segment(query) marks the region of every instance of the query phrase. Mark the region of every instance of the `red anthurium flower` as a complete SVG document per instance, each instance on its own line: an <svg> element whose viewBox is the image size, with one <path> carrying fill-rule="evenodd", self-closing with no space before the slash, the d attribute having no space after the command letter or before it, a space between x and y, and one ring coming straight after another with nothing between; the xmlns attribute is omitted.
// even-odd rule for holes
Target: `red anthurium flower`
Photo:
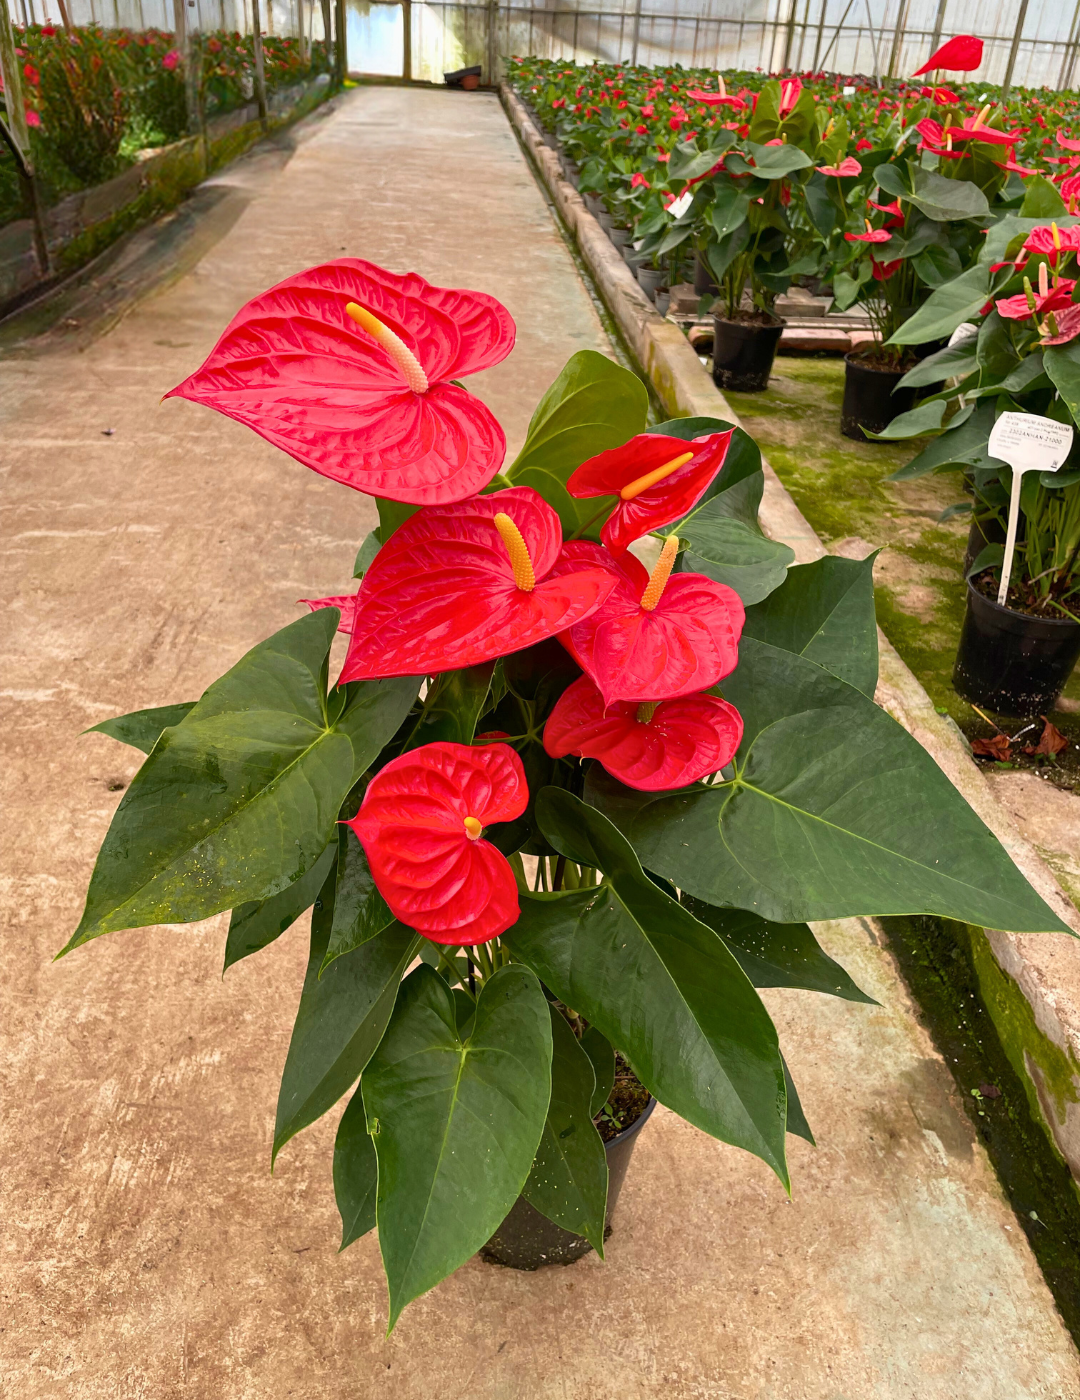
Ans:
<svg viewBox="0 0 1080 1400"><path fill-rule="evenodd" d="M874 229L866 220L866 230L862 233L857 233L846 232L844 236L846 241L855 241L878 244L891 240L892 235L886 229Z"/></svg>
<svg viewBox="0 0 1080 1400"><path fill-rule="evenodd" d="M341 613L337 630L347 634L352 632L355 619L356 603L356 595L345 595L343 596L332 596L319 599L298 599L299 603L306 604L312 612L320 609L334 607L338 608Z"/></svg>
<svg viewBox="0 0 1080 1400"><path fill-rule="evenodd" d="M1023 244L1024 249L1034 253L1047 255L1052 263L1056 265L1060 253L1080 253L1080 228L1073 226L1061 230L1055 223L1049 226L1033 229Z"/></svg>
<svg viewBox="0 0 1080 1400"><path fill-rule="evenodd" d="M347 681L402 675L430 674L467 667L530 646L586 618L615 586L610 574L589 560L554 573L563 535L557 513L531 488L515 488L445 506L423 508L407 520L378 552L358 587L351 640L340 680Z"/></svg>
<svg viewBox="0 0 1080 1400"><path fill-rule="evenodd" d="M745 101L738 97L728 95L724 92L712 93L690 88L687 92L688 98L709 106L728 106L736 110L744 110L747 105Z"/></svg>
<svg viewBox="0 0 1080 1400"><path fill-rule="evenodd" d="M983 54L983 39L969 35L960 35L949 40L934 53L923 66L915 71L911 76L916 77L936 69L955 71L972 71L981 65Z"/></svg>
<svg viewBox="0 0 1080 1400"><path fill-rule="evenodd" d="M840 178L858 175L862 173L862 166L854 157L848 156L843 159L838 166L827 166L815 167L819 172L828 176Z"/></svg>
<svg viewBox="0 0 1080 1400"><path fill-rule="evenodd" d="M873 150L873 143L865 138L861 138L856 144L856 151L860 153Z"/></svg>
<svg viewBox="0 0 1080 1400"><path fill-rule="evenodd" d="M898 259L885 262L878 262L871 254L872 272L874 279L879 282L886 281L898 271L902 265L904 259Z"/></svg>
<svg viewBox="0 0 1080 1400"><path fill-rule="evenodd" d="M631 788L648 791L663 791L685 786L724 767L736 753L744 730L741 716L733 706L719 698L701 693L655 703L617 702L606 708L600 692L588 676L582 676L563 693L548 719L544 731L544 748L554 759L569 754L597 759L610 774Z"/></svg>
<svg viewBox="0 0 1080 1400"><path fill-rule="evenodd" d="M1072 175L1061 182L1060 189L1061 195L1072 215L1076 212L1076 203L1080 195L1080 175Z"/></svg>
<svg viewBox="0 0 1080 1400"><path fill-rule="evenodd" d="M1065 149L1075 152L1080 152L1080 140L1072 139L1064 136L1059 132L1057 136L1058 143Z"/></svg>
<svg viewBox="0 0 1080 1400"><path fill-rule="evenodd" d="M1050 346L1065 343L1074 339L1080 334L1080 304L1070 304L1059 310L1053 310L1047 319L1047 323L1040 337L1040 344Z"/></svg>
<svg viewBox="0 0 1080 1400"><path fill-rule="evenodd" d="M436 288L414 273L396 274L359 259L340 259L292 276L241 307L202 366L168 394L201 402L241 422L319 473L369 494L417 505L457 501L480 490L498 470L505 456L505 437L496 419L481 401L451 381L500 362L514 346L515 326L505 308L486 293Z"/></svg>
<svg viewBox="0 0 1080 1400"><path fill-rule="evenodd" d="M646 177L640 172L635 172L632 176L630 184L632 188L650 188L650 183Z"/></svg>
<svg viewBox="0 0 1080 1400"><path fill-rule="evenodd" d="M1019 164L1010 155L1006 161L1000 161L994 162L999 168L1007 172L1017 173L1021 175L1028 176L1040 173L1037 169Z"/></svg>
<svg viewBox="0 0 1080 1400"><path fill-rule="evenodd" d="M612 554L621 555L633 541L680 518L696 504L724 463L733 430L688 441L659 434L638 434L620 447L606 451L580 465L566 483L570 494L578 498L618 496L616 505L601 531L601 538Z"/></svg>
<svg viewBox="0 0 1080 1400"><path fill-rule="evenodd" d="M363 847L376 885L395 917L436 944L475 945L496 937L515 923L520 913L515 876L505 856L481 837L484 826L516 819L527 807L528 789L521 761L511 746L499 743L475 747L440 741L413 750L390 762L371 780L358 813L349 823Z"/></svg>
<svg viewBox="0 0 1080 1400"><path fill-rule="evenodd" d="M1040 268L1039 288L996 301L995 305L999 314L1007 319L1026 320L1034 316L1060 311L1071 304L1072 292L1076 284L1075 280L1061 279L1052 287L1049 283L1046 267L1044 263ZM1030 284L1025 278L1025 287L1030 289Z"/></svg>
<svg viewBox="0 0 1080 1400"><path fill-rule="evenodd" d="M894 199L890 204L883 205L872 200L867 201L869 206L879 211L890 215L903 221L903 212L898 199Z"/></svg>
<svg viewBox="0 0 1080 1400"><path fill-rule="evenodd" d="M802 83L798 77L786 80L781 80L781 95L779 107L779 115L783 117L793 110L798 102L802 92Z"/></svg>
<svg viewBox="0 0 1080 1400"><path fill-rule="evenodd" d="M566 544L558 571L578 570L591 564L606 568L616 583L603 603L586 619L560 635L560 640L599 688L607 705L622 700L638 702L671 699L711 687L737 665L737 649L745 615L742 603L735 591L699 574L681 573L669 578L679 543L675 535L669 536L651 576L630 552L614 559L597 545L581 541Z"/></svg>

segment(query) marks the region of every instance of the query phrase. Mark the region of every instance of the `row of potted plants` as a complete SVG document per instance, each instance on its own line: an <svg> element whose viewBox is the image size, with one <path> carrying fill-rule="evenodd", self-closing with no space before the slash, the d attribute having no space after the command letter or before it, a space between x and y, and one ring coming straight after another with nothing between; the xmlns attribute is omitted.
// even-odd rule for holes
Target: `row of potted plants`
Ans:
<svg viewBox="0 0 1080 1400"><path fill-rule="evenodd" d="M47 199L107 180L126 165L137 150L176 141L188 133L189 119L183 58L173 34L160 30L108 30L95 26L80 26L67 30L47 24L15 29L16 56L22 67L23 96L34 155ZM195 39L201 67L200 102L208 118L249 103L255 90L253 36L225 30L199 33ZM272 92L332 68L328 45L318 42L306 53L296 37L264 35L263 44L267 91ZM24 214L11 152L3 145L0 149L0 223Z"/></svg>
<svg viewBox="0 0 1080 1400"><path fill-rule="evenodd" d="M678 419L649 428L647 392L637 376L595 351L577 352L539 402L520 453L508 464L502 426L461 381L511 353L515 323L495 299L343 258L294 275L241 308L204 364L172 391L242 422L309 468L377 499L380 523L342 567L343 591L257 644L199 698L96 725L148 755L120 802L94 868L83 916L64 954L112 930L193 921L231 910L224 965L259 952L312 908L309 961L278 1099L274 1152L352 1093L337 1126L333 1172L344 1247L376 1227L388 1283L390 1320L474 1254L526 1269L603 1247L630 1146L657 1099L706 1133L762 1158L787 1189L786 1135L813 1138L759 988L781 986L869 1001L817 942L807 922L855 915L928 913L1006 929L1064 930L918 742L873 703L878 661L870 563L829 557L801 567L758 527L762 463L752 439L722 420ZM342 674L328 675L335 629L349 636ZM656 562L647 570L633 551L651 539Z"/></svg>
<svg viewBox="0 0 1080 1400"><path fill-rule="evenodd" d="M782 329L775 298L796 282L827 290L837 311L862 306L878 331L878 343L853 353L841 430L861 439L863 426L878 432L904 404L890 393L898 380L932 344L900 344L893 335L936 290L975 264L989 228L1007 216L1065 215L1074 199L1080 144L1067 131L1080 117L1076 94L1014 93L1003 108L984 86L902 85L892 94L843 78L806 75L784 79L674 69L650 70L521 59L511 63L510 81L547 131L594 210L602 209L638 261L661 275L667 261L693 252L699 291L715 301L714 375L721 388L763 390Z"/></svg>

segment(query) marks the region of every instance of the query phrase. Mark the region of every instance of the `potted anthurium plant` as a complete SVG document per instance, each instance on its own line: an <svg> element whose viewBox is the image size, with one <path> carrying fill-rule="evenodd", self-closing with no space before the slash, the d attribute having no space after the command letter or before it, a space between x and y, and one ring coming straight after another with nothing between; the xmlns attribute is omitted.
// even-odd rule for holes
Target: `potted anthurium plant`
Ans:
<svg viewBox="0 0 1080 1400"><path fill-rule="evenodd" d="M510 352L515 326L496 300L347 259L298 273L241 308L203 365L172 392L239 419L312 469L379 500L380 526L359 550L356 591L323 600L246 654L196 701L124 716L96 727L147 752L104 837L81 920L64 953L112 930L197 920L231 909L225 966L269 944L311 907L310 955L279 1095L273 1152L348 1095L333 1154L344 1246L376 1227L389 1286L390 1320L480 1249L523 1266L572 1255L582 1239L602 1251L612 1195L605 1143L645 1117L652 1096L710 1135L761 1157L787 1186L786 1133L810 1134L758 987L793 986L865 1001L805 922L859 914L931 913L1012 930L1063 928L919 745L873 703L877 658L869 565L831 557L799 568L756 524L763 477L754 443L730 424L697 418L647 427L647 392L634 375L593 351L578 352L540 402L521 453L504 471L505 436L490 410L459 381ZM520 1203L564 1233L530 1259ZM342 674L329 679L329 652L338 628L349 634ZM653 534L660 549L648 570L632 551Z"/></svg>
<svg viewBox="0 0 1080 1400"><path fill-rule="evenodd" d="M973 284L987 287L989 297L972 319L956 328L953 345L921 361L900 383L914 391L947 383L893 423L883 436L895 439L932 434L934 440L893 478L909 479L931 472L963 472L969 496L949 513L968 508L973 514L967 558L967 606L954 678L958 691L971 701L1001 714L1033 717L1052 709L1080 656L1080 445L1076 441L1062 468L1025 474L1020 491L1017 542L1005 603L998 603L1012 481L1011 467L991 455L990 434L1002 412L1035 414L1071 425L1080 422L1080 305L1076 300L1080 228L1072 217L1046 223L1013 215L992 232ZM968 293L946 285L924 307L925 317L954 317Z"/></svg>

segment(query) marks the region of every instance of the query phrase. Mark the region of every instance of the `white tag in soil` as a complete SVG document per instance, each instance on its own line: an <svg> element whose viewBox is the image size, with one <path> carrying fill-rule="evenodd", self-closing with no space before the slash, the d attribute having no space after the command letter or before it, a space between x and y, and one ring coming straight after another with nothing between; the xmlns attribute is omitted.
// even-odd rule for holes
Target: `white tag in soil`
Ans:
<svg viewBox="0 0 1080 1400"><path fill-rule="evenodd" d="M1003 607L1006 602L1014 554L1019 511L1022 475L1030 470L1056 472L1064 463L1071 449L1074 435L1072 426L1038 415L1005 411L997 420L988 441L988 455L1008 464L1012 470L1012 485L1004 557L997 601Z"/></svg>

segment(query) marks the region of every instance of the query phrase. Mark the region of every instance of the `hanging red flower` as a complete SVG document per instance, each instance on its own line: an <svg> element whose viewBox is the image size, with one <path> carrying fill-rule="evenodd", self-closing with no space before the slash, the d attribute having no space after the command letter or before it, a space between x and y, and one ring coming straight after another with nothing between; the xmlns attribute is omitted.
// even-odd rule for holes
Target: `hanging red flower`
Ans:
<svg viewBox="0 0 1080 1400"><path fill-rule="evenodd" d="M836 166L820 166L815 169L827 176L841 178L856 176L862 174L862 166L853 156L847 156Z"/></svg>
<svg viewBox="0 0 1080 1400"><path fill-rule="evenodd" d="M584 619L602 602L616 582L609 571L589 560L555 573L553 567L560 558L562 531L557 514L532 488L514 488L450 505L422 509L406 521L379 550L363 578L356 597L352 635L341 681L436 673L463 668L528 647Z"/></svg>
<svg viewBox="0 0 1080 1400"><path fill-rule="evenodd" d="M638 434L618 448L610 449L585 462L572 473L566 486L571 495L578 498L618 496L616 504L600 533L604 543L614 554L622 554L635 540L674 521L692 509L723 466L734 429L690 441L661 434Z"/></svg>
<svg viewBox="0 0 1080 1400"><path fill-rule="evenodd" d="M971 71L978 68L982 62L984 45L982 39L971 35L960 35L949 40L931 55L925 64L913 73L912 78L937 69L952 71Z"/></svg>
<svg viewBox="0 0 1080 1400"><path fill-rule="evenodd" d="M563 693L547 721L544 732L544 748L553 759L569 754L597 759L610 774L628 786L645 791L663 791L685 786L724 767L732 759L741 741L743 726L738 710L721 698L700 693L657 703L616 702L606 708L601 693L589 677L582 676Z"/></svg>
<svg viewBox="0 0 1080 1400"><path fill-rule="evenodd" d="M640 702L671 699L707 689L733 670L738 661L738 641L746 614L738 594L726 586L695 573L670 575L678 546L677 536L669 536L651 576L630 552L615 558L598 546L584 541L566 543L557 571L581 570L591 564L605 569L616 582L602 604L584 620L560 635L560 640L597 685L607 705L620 700Z"/></svg>
<svg viewBox="0 0 1080 1400"><path fill-rule="evenodd" d="M886 229L873 229L867 220L865 233L857 233L845 232L844 240L878 244L890 241L892 235Z"/></svg>
<svg viewBox="0 0 1080 1400"><path fill-rule="evenodd" d="M301 598L298 602L307 605L312 612L320 609L334 607L338 608L341 613L337 630L347 634L351 634L355 618L356 604L356 595L328 596L320 599Z"/></svg>
<svg viewBox="0 0 1080 1400"><path fill-rule="evenodd" d="M439 741L408 752L384 766L369 784L358 814L348 823L364 848L375 884L395 917L436 944L475 945L496 937L516 922L520 912L515 877L506 857L481 836L485 826L517 819L527 807L528 789L521 760L510 746L500 743L475 747Z"/></svg>
<svg viewBox="0 0 1080 1400"><path fill-rule="evenodd" d="M396 274L359 259L340 259L292 276L244 305L233 319L202 366L168 394L198 401L243 423L311 469L363 492L409 504L435 504L463 499L481 489L499 469L506 454L505 435L491 412L479 399L450 381L499 363L514 346L515 326L506 309L486 293L436 288L414 273Z"/></svg>

